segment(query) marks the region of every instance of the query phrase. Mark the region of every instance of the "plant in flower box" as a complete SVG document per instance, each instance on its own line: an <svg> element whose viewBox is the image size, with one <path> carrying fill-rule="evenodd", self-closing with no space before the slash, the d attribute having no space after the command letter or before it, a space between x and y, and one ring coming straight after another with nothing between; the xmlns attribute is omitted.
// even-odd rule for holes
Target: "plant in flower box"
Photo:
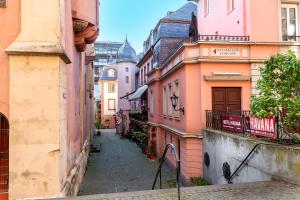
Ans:
<svg viewBox="0 0 300 200"><path fill-rule="evenodd" d="M107 128L107 130L110 126L111 119L110 121L110 119L106 119L105 122L105 128Z"/></svg>
<svg viewBox="0 0 300 200"><path fill-rule="evenodd" d="M155 146L156 148L155 142L151 141L150 143L150 147L149 145L147 153L149 159L154 160L156 156L156 153L155 148L156 150Z"/></svg>

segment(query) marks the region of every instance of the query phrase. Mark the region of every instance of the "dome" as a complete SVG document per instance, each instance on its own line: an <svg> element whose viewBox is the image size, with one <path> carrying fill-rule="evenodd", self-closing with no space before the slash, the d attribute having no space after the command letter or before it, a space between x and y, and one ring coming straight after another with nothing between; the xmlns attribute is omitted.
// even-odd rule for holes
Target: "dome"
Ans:
<svg viewBox="0 0 300 200"><path fill-rule="evenodd" d="M134 49L129 43L127 39L127 37L125 41L123 44L119 49L117 55L117 62L131 62L136 63L137 61L137 57L136 53Z"/></svg>

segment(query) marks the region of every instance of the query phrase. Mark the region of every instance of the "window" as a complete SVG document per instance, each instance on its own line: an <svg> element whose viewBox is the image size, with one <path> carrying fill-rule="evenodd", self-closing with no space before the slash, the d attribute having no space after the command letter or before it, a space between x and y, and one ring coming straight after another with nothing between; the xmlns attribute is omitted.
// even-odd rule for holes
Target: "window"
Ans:
<svg viewBox="0 0 300 200"><path fill-rule="evenodd" d="M234 0L227 0L227 12L229 13L233 11L235 7Z"/></svg>
<svg viewBox="0 0 300 200"><path fill-rule="evenodd" d="M283 4L281 8L281 15L282 33L282 40L285 41L291 40L295 42L296 38L298 31L298 24L297 17L298 19L297 9L297 5L293 4Z"/></svg>
<svg viewBox="0 0 300 200"><path fill-rule="evenodd" d="M108 70L108 77L115 77L115 71L113 69L109 69L111 70Z"/></svg>
<svg viewBox="0 0 300 200"><path fill-rule="evenodd" d="M179 97L178 101L178 105L177 105L176 109L179 109L180 107L180 92L179 85L179 81L175 81L174 86L174 91L175 95ZM180 116L180 111L174 111L174 113L175 117L179 118Z"/></svg>
<svg viewBox="0 0 300 200"><path fill-rule="evenodd" d="M163 115L165 115L166 117L167 113L167 91L166 87L163 87Z"/></svg>
<svg viewBox="0 0 300 200"><path fill-rule="evenodd" d="M172 91L172 86L173 85L169 84L168 89L168 114L169 116L173 116L173 113L174 109L172 105L171 98L173 96Z"/></svg>
<svg viewBox="0 0 300 200"><path fill-rule="evenodd" d="M209 0L204 0L204 16L207 16L209 13Z"/></svg>
<svg viewBox="0 0 300 200"><path fill-rule="evenodd" d="M129 83L129 76L126 76L126 83Z"/></svg>
<svg viewBox="0 0 300 200"><path fill-rule="evenodd" d="M115 105L116 107L115 100L116 99L108 99L108 110L116 110L116 108Z"/></svg>
<svg viewBox="0 0 300 200"><path fill-rule="evenodd" d="M115 83L108 83L108 92L111 93L115 93L116 92L115 89L116 91L115 84Z"/></svg>
<svg viewBox="0 0 300 200"><path fill-rule="evenodd" d="M125 70L127 72L129 72L129 68L127 66Z"/></svg>
<svg viewBox="0 0 300 200"><path fill-rule="evenodd" d="M153 91L150 91L150 96L149 105L150 103L149 107L150 113L154 113L154 96Z"/></svg>
<svg viewBox="0 0 300 200"><path fill-rule="evenodd" d="M0 0L0 7L6 7L6 0Z"/></svg>

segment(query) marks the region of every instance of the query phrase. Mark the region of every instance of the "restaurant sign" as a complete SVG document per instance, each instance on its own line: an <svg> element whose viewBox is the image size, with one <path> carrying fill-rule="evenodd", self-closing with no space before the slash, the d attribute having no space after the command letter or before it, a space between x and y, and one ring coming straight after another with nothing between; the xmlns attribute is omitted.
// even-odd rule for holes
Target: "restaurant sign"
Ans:
<svg viewBox="0 0 300 200"><path fill-rule="evenodd" d="M222 115L222 130L231 132L242 133L243 131L242 120L243 122L242 117L238 116L224 115Z"/></svg>
<svg viewBox="0 0 300 200"><path fill-rule="evenodd" d="M252 116L251 117L247 117L245 120L246 128L247 131L254 135L266 137L274 139L276 139L276 121L275 117L271 118L264 118L260 119Z"/></svg>

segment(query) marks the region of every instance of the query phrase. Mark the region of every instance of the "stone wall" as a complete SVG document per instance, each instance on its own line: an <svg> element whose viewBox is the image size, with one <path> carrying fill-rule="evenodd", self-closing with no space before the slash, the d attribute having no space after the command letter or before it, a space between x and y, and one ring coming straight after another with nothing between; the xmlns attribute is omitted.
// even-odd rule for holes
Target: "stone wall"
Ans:
<svg viewBox="0 0 300 200"><path fill-rule="evenodd" d="M204 178L215 184L222 184L227 183L223 175L222 166L226 161L229 165L232 174L235 170L249 153L256 144L262 143L250 158L247 165L242 168L238 174L232 180L233 183L250 182L271 180L274 179L287 181L293 183L300 184L300 147L286 146L269 143L258 140L243 137L209 129L205 129L204 132L204 148L203 153L208 152L210 162L209 166L203 163L204 174Z"/></svg>

